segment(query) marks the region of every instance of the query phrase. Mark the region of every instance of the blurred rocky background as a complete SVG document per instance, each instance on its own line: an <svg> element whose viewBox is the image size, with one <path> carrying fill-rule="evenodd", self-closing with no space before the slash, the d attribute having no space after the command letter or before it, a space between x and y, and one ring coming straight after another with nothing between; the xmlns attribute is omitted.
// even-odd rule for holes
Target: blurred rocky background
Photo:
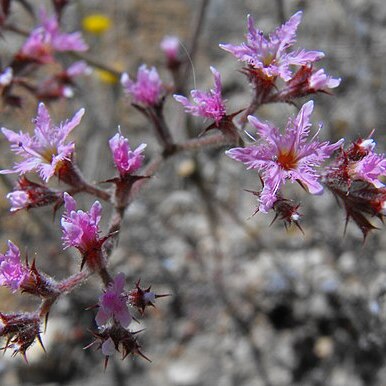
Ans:
<svg viewBox="0 0 386 386"><path fill-rule="evenodd" d="M111 258L112 270L126 273L130 287L139 279L158 293L172 293L171 297L160 300L135 329L146 328L139 338L143 352L152 360L151 364L138 357L124 359L112 358L105 372L101 351L82 350L92 339L89 329L94 328L95 310L84 310L97 303L102 287L97 278L92 277L80 288L58 302L53 309L43 338L47 354L37 344L28 352L29 364L8 354L0 358L0 384L5 386L28 385L90 385L197 386L324 385L345 386L384 385L386 374L386 320L384 296L386 287L386 241L383 224L376 219L371 220L378 228L364 242L360 230L350 223L344 235L345 214L331 195L311 197L297 187L289 187L289 195L302 202L304 236L296 227L285 230L279 220L269 227L273 216L260 214L251 217L256 207L255 197L243 190L258 188L256 174L224 156L224 148L200 152L197 156L188 153L169 159L127 211L118 246ZM218 47L219 43L242 42L246 31L246 16L251 13L261 29L269 32L299 9L305 11L298 32L297 46L325 52L326 58L318 65L343 82L333 95L315 95L314 131L321 120L324 124L321 136L330 139L366 137L372 129L380 151L385 151L386 106L386 4L384 0L110 0L72 0L63 15L63 24L67 30L81 30L84 17L99 12L111 19L111 27L101 35L82 31L91 48L87 56L114 69L134 74L141 63L156 66L165 82L171 82L159 44L165 35L178 35L186 52L205 4L196 56L188 71L190 89L212 87L211 64L221 72L229 111L235 111L249 103L250 89L237 61ZM87 110L84 119L73 135L76 140L78 162L89 180L104 181L114 172L107 143L119 125L134 147L147 142L146 159L150 160L160 149L146 121L124 98L119 82L109 73L97 69L88 77L80 80L74 98L54 103L48 107L58 122L83 107ZM54 218L49 207L10 215L6 196L15 178L2 179L0 201L0 245L3 252L8 238L24 248L42 270L60 280L79 269L79 255L62 249L59 212ZM15 130L32 128L31 118L35 116L37 101L27 95L23 109L3 109L0 125ZM30 310L36 306L35 299L0 290L1 311ZM296 107L277 104L262 107L256 114L283 127L288 115L296 112ZM170 97L166 103L166 115L177 140L185 137L183 111ZM23 41L22 37L6 31L0 41L1 62L5 63ZM12 5L12 22L25 28L32 27L35 23L16 0ZM1 168L8 168L12 162L7 142L1 138ZM94 198L82 195L79 205L87 209ZM197 172L204 178L205 188L201 190L196 181ZM203 128L202 120L194 119L198 135ZM52 6L50 1L31 2L35 6ZM105 228L111 207L104 205ZM217 286L217 275L223 275L223 286ZM62 60L70 63L74 59L64 56Z"/></svg>

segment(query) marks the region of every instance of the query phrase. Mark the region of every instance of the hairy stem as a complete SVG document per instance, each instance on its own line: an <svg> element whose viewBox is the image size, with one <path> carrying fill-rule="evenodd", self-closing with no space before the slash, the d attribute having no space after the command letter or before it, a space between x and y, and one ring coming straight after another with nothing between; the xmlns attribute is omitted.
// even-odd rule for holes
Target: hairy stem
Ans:
<svg viewBox="0 0 386 386"><path fill-rule="evenodd" d="M58 283L58 289L62 294L71 292L74 289L85 281L88 277L92 275L92 272L86 269L72 275Z"/></svg>

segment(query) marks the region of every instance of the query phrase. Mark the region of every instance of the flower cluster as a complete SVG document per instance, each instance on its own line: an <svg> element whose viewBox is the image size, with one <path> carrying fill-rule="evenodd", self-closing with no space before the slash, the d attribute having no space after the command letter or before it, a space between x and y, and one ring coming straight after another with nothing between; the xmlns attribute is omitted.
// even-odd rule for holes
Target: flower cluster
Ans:
<svg viewBox="0 0 386 386"><path fill-rule="evenodd" d="M88 48L79 32L71 33L62 32L60 25L62 13L69 2L65 0L54 0L55 16L50 17L41 9L39 26L32 31L23 45L6 65L0 67L0 95L6 106L23 106L24 96L18 94L23 89L39 99L33 134L22 131L13 131L3 127L1 131L9 142L11 149L18 158L13 167L0 171L3 174L18 174L18 180L13 191L8 194L12 212L52 205L55 213L63 203L64 209L61 219L63 249L73 247L82 254L81 271L57 281L37 269L36 260L22 262L20 249L9 240L7 252L0 254L0 285L8 288L13 292L29 293L39 299L40 303L34 312L28 313L0 314L0 337L7 339L3 349L12 349L26 358L26 351L37 339L41 344L40 327L42 322L47 322L51 308L59 297L71 292L93 274L99 275L106 288L99 299L97 314L95 320L99 330L94 335L107 360L117 350L124 357L130 354L136 354L148 359L142 353L134 331L128 330L133 317L129 308L136 310L142 315L147 306L154 306L155 298L163 296L139 287L139 281L132 291L125 291L125 276L119 273L113 280L108 268L108 259L115 244L112 236L118 235L124 213L131 200L131 188L135 182L148 177L136 175L144 160L145 143L132 150L128 139L117 133L109 141L112 157L120 176L103 181L117 185L105 189L86 181L82 175L75 159L75 142L67 139L73 129L79 125L85 110L81 109L70 119L55 125L44 102L52 103L58 99L72 97L76 88L75 78L90 73L89 60L73 62L67 60L61 63L62 56L56 56L56 52L84 51ZM132 81L126 73L121 80L126 93L132 96L133 104L151 118L159 136L170 154L174 148L168 128L163 118L163 101L167 91L154 67L149 69L144 65L138 69L137 81ZM96 200L88 211L79 210L73 196L80 193L88 193L114 206L108 236L101 237L100 225L102 214L102 205ZM91 33L100 34L108 28L108 21L94 18L86 29ZM164 49L169 62L178 62L178 50L169 41ZM10 1L0 4L0 25L8 18ZM67 185L59 190L51 187L53 175ZM36 72L45 65L49 65L46 72ZM27 176L27 173L38 173L39 180L34 176ZM30 5L22 3L26 8ZM12 31L19 32L16 27Z"/></svg>
<svg viewBox="0 0 386 386"><path fill-rule="evenodd" d="M0 96L7 106L22 106L22 97L14 93L14 88L26 90L39 100L33 134L12 131L5 127L1 129L18 159L11 169L0 170L1 174L16 173L18 177L17 186L7 196L11 204L10 212L52 205L55 212L64 204L61 220L63 250L74 246L82 256L80 271L58 282L38 270L35 261L22 263L19 248L9 240L7 252L0 254L0 286L31 294L41 302L34 313L0 314L0 336L7 339L4 349L12 348L23 355L35 340L40 341L40 327L58 298L79 286L91 275L98 275L104 286L96 306L94 342L106 358L105 366L110 356L119 351L123 358L132 353L148 359L141 351L136 336L140 331L131 330L132 321L144 314L147 308L154 307L157 298L168 296L155 293L150 286L141 288L139 279L131 289L126 289L126 279L123 273L115 275L110 271L109 258L116 244L127 209L146 179L153 175L164 161L183 151L200 150L207 146L229 146L226 155L256 171L261 183L259 190L251 191L259 200L256 212L273 213L286 227L294 224L303 232L299 222L302 216L299 204L284 195L284 185L296 182L310 194L319 196L326 188L342 202L347 220L352 219L366 236L374 227L368 219L371 215L382 220L386 212L386 188L382 180L386 175L386 157L375 152L375 143L371 136L359 139L344 149L342 139L334 143L318 140L319 131L311 136L311 117L314 107L314 101L305 102L294 117L290 117L284 130L258 118L258 108L266 103L283 102L298 106L300 97L319 92L328 93L340 84L340 79L332 77L315 65L325 56L322 52L294 48L297 30L301 22L302 12L297 12L268 36L258 29L252 16L248 16L248 31L245 42L238 44L220 44L221 48L243 63L242 73L246 75L254 90L249 104L235 113L228 113L223 95L222 77L217 69L210 67L215 85L207 91L193 89L187 97L186 86L186 68L179 51L180 41L176 36L166 36L160 45L174 84L164 84L155 67L139 66L135 80L126 73L121 76L121 85L125 94L130 96L133 106L140 111L151 125L162 149L140 176L139 171L144 162L145 142L134 148L120 130L107 142L117 172L102 180L108 187L87 181L81 173L75 157L75 143L67 138L79 124L86 110L80 109L70 120L54 124L44 103L72 97L76 89L75 78L90 73L90 65L107 70L107 75L117 80L117 71L86 57L84 61L61 63L57 52L85 51L88 47L79 32L64 33L59 22L69 0L52 0L56 16L49 17L42 9L39 24L31 33L11 61L0 68ZM180 142L165 118L164 101L174 92L174 100L181 103L186 113L211 121L205 131L216 128L220 133L191 139L191 129L187 123L186 134L190 138ZM96 14L83 19L83 28L91 34L101 35L111 27L108 17ZM101 236L102 201L112 206L107 236ZM211 198L200 170L196 169L191 175L204 199ZM77 209L76 194L91 194L94 201L89 210ZM7 27L4 22L8 16L10 0L0 3L0 25ZM245 144L243 130L248 122L255 130L254 142ZM50 75L39 80L30 76L47 63ZM65 187L51 188L54 175ZM40 178L37 182L25 175L36 172ZM240 112L239 122L233 121ZM208 200L208 212L212 211Z"/></svg>
<svg viewBox="0 0 386 386"><path fill-rule="evenodd" d="M0 254L0 286L5 286L9 288L14 292L20 290L43 298L57 295L58 291L56 282L52 279L38 271L35 264L35 259L31 265L29 265L27 260L26 266L21 263L20 252L19 248L9 240L8 242L8 251L4 254Z"/></svg>
<svg viewBox="0 0 386 386"><path fill-rule="evenodd" d="M329 89L337 87L340 83L340 79L335 79L325 73L323 69L315 71L313 64L324 57L324 53L319 51L308 51L304 49L293 50L292 46L296 43L296 32L302 17L302 12L300 11L295 14L285 23L267 36L255 26L255 22L252 16L248 15L248 28L247 41L239 45L227 44L220 44L221 48L231 53L239 60L247 64L243 71L255 87L255 98L259 103L278 102L289 102L295 98L320 91L325 92ZM281 88L275 81L280 78L284 84ZM294 72L295 68L299 69Z"/></svg>
<svg viewBox="0 0 386 386"><path fill-rule="evenodd" d="M141 289L138 281L135 289L129 292L125 292L125 274L119 273L100 297L97 307L98 311L95 320L99 328L98 332L93 334L96 339L89 347L98 343L101 350L106 357L105 365L107 365L108 358L117 351L122 353L123 358L130 354L136 354L141 356L147 360L149 360L140 350L140 348L134 336L136 333L129 330L128 328L133 318L128 308L128 304L138 309L143 316L146 306L154 306L154 302L156 298L168 295L158 295L150 291L150 287L145 290Z"/></svg>
<svg viewBox="0 0 386 386"><path fill-rule="evenodd" d="M40 16L40 25L32 31L30 35L20 50L18 57L18 60L22 60L35 61L41 64L49 63L55 60L53 56L54 52L75 51L86 51L88 47L79 32L71 33L65 33L60 30L59 23L56 16L48 17L45 11L41 9Z"/></svg>
<svg viewBox="0 0 386 386"><path fill-rule="evenodd" d="M367 139L360 138L354 142L346 149L342 149L337 155L330 166L323 175L323 181L326 186L343 204L346 214L346 226L348 220L351 219L359 226L365 238L368 232L375 228L367 219L366 215L377 216L382 220L384 215L386 215L386 188L381 178L386 176L386 160L384 154L379 154L374 151L376 145L374 140L371 138L372 132Z"/></svg>
<svg viewBox="0 0 386 386"><path fill-rule="evenodd" d="M22 107L26 97L21 93L22 89L33 95L39 101L50 101L62 98L72 97L74 93L74 78L88 73L84 64L77 62L72 64L66 69L56 54L66 52L83 52L89 48L79 32L67 33L62 31L60 26L61 14L68 1L54 1L55 15L50 17L42 7L38 13L40 23L28 36L24 43L14 55L6 66L0 69L0 95L5 106ZM50 65L48 72L53 75L41 80L38 70L46 65ZM10 1L4 1L0 7L0 26L2 22L2 7L8 8L3 17L8 17L9 13ZM15 32L19 32L16 28Z"/></svg>
<svg viewBox="0 0 386 386"><path fill-rule="evenodd" d="M324 57L324 53L317 51L307 51L303 49L294 51L288 51L296 41L296 32L301 20L302 12L300 11L294 15L284 24L267 37L265 37L262 31L255 27L255 22L252 16L248 14L248 27L247 42L240 45L224 44L220 44L221 48L231 53L239 60L254 68L259 70L264 77L268 78L280 77L285 81L291 80L292 75L291 66L296 65L305 65L319 60Z"/></svg>

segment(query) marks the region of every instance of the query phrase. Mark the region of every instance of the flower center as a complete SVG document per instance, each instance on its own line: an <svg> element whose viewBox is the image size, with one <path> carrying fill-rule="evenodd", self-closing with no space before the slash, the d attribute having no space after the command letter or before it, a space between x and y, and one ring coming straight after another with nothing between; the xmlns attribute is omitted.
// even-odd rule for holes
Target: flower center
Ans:
<svg viewBox="0 0 386 386"><path fill-rule="evenodd" d="M277 158L277 162L283 169L287 170L291 170L296 168L297 164L297 160L296 155L293 151L290 150L286 152L280 151L280 152Z"/></svg>
<svg viewBox="0 0 386 386"><path fill-rule="evenodd" d="M41 152L41 156L43 159L49 163L53 162L52 161L53 156L56 156L57 154L57 149L53 148L46 148L48 149L43 149L45 150Z"/></svg>
<svg viewBox="0 0 386 386"><path fill-rule="evenodd" d="M262 62L264 67L267 67L271 65L275 57L272 53L268 53L263 57Z"/></svg>

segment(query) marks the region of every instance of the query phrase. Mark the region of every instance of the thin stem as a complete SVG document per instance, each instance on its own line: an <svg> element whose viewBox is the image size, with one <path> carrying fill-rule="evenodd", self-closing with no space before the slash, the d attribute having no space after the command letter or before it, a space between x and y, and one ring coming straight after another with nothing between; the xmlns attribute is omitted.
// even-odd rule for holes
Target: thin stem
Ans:
<svg viewBox="0 0 386 386"><path fill-rule="evenodd" d="M79 190L86 192L99 198L105 201L110 201L111 197L110 193L105 190L102 189L90 184L86 183L81 187L81 189Z"/></svg>
<svg viewBox="0 0 386 386"><path fill-rule="evenodd" d="M177 151L195 151L210 147L220 147L231 143L232 142L221 133L217 133L217 134L200 137L191 139L177 145Z"/></svg>
<svg viewBox="0 0 386 386"><path fill-rule="evenodd" d="M82 60L92 67L105 71L118 78L119 80L123 73L119 71L106 64L101 62L96 59L89 57L89 56L82 53L76 52L71 52L70 55L76 59Z"/></svg>
<svg viewBox="0 0 386 386"><path fill-rule="evenodd" d="M144 176L150 177L154 175L158 170L162 164L164 157L162 156L157 156L155 159L148 164L143 173ZM149 179L141 179L134 183L132 188L130 192L130 198L129 202L130 202L137 196L140 191L142 187Z"/></svg>
<svg viewBox="0 0 386 386"><path fill-rule="evenodd" d="M175 150L175 146L173 140L170 130L164 118L162 110L162 106L157 106L152 109L148 109L148 116L150 120L154 127L156 134L163 146L166 153L171 153Z"/></svg>
<svg viewBox="0 0 386 386"><path fill-rule="evenodd" d="M254 113L260 105L261 104L259 100L255 97L254 97L251 102L247 109L243 112L240 118L239 122L241 126L241 129L244 129L246 125L248 116Z"/></svg>
<svg viewBox="0 0 386 386"><path fill-rule="evenodd" d="M123 220L124 217L124 213L126 208L119 208L115 207L112 214L111 215L110 221L109 232L112 236L107 239L103 245L104 250L107 257L108 258L111 254L114 248L117 244L119 239L119 232L121 228L121 224Z"/></svg>
<svg viewBox="0 0 386 386"><path fill-rule="evenodd" d="M21 28L12 24L8 23L6 23L3 27L3 29L8 31L16 33L22 36L27 37L30 35L30 32L27 30Z"/></svg>
<svg viewBox="0 0 386 386"><path fill-rule="evenodd" d="M39 307L38 312L39 318L44 319L42 318L47 318L51 308L58 298L64 294L68 294L69 293L85 281L92 273L92 272L85 270L72 275L58 283L57 288L59 292L54 294L47 298L43 299Z"/></svg>
<svg viewBox="0 0 386 386"><path fill-rule="evenodd" d="M284 0L276 0L279 23L282 24L284 24L286 20L286 15L284 3Z"/></svg>
<svg viewBox="0 0 386 386"><path fill-rule="evenodd" d="M202 31L206 13L210 0L202 0L198 16L192 36L189 48L189 59L191 60L186 62L186 67L184 72L184 76L182 78L182 82L186 83L188 78L190 61L193 62L197 51L198 43L200 35Z"/></svg>
<svg viewBox="0 0 386 386"><path fill-rule="evenodd" d="M90 276L92 275L92 272L86 269L72 275L58 283L58 289L62 294L71 292L72 290L82 283Z"/></svg>
<svg viewBox="0 0 386 386"><path fill-rule="evenodd" d="M108 286L113 280L110 274L107 269L107 268L104 267L99 269L98 274L102 280L104 284L105 287L109 287Z"/></svg>

